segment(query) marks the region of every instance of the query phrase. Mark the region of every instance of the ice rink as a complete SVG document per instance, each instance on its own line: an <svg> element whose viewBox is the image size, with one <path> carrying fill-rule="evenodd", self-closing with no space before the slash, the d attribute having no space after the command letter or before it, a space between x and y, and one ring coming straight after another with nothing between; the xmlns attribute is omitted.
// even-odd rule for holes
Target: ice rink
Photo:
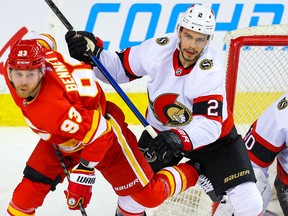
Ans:
<svg viewBox="0 0 288 216"><path fill-rule="evenodd" d="M0 175L0 214L1 216L5 215L6 209L14 189L22 178L22 172L25 166L25 163L33 149L39 138L36 134L35 135L29 127L0 127L0 141L3 148L0 153L1 174ZM101 216L105 216L114 215L117 203L117 198L109 184L103 179L100 173L97 173L96 183L93 188L93 193L91 201L86 210L88 215ZM36 215L42 216L61 215L78 216L82 214L78 211L71 211L67 209L65 196L63 191L67 188L67 183L66 179L63 183L58 185L56 191L49 193L42 207L39 208Z"/></svg>
<svg viewBox="0 0 288 216"><path fill-rule="evenodd" d="M20 181L22 177L22 172L25 166L25 163L36 144L39 137L31 131L28 127L0 127L0 139L1 147L0 156L0 173L0 214L1 216L5 215L6 209L11 198L14 189ZM89 205L86 210L88 216L114 216L117 203L117 198L109 184L105 181L98 171L96 182L93 188L93 194ZM57 186L57 190L48 194L43 206L37 209L37 216L61 216L65 215L74 216L78 216L82 214L78 211L71 211L67 209L64 191L67 186L67 181L64 181L64 183ZM284 215L281 212L278 202L273 200L268 208L280 216ZM132 126L131 128L138 136L141 132L142 126ZM148 216L151 215L148 210ZM181 216L180 212L178 216ZM200 216L206 216L205 214Z"/></svg>

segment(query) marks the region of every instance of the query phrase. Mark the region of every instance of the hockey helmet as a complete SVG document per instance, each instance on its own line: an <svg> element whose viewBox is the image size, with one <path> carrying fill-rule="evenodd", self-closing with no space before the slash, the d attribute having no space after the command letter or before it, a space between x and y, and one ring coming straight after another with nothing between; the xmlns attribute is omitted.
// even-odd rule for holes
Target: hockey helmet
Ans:
<svg viewBox="0 0 288 216"><path fill-rule="evenodd" d="M44 48L34 39L31 40L20 40L15 43L12 47L7 61L8 68L14 69L17 70L29 70L37 68L44 68L45 66L45 58L46 60Z"/></svg>
<svg viewBox="0 0 288 216"><path fill-rule="evenodd" d="M179 32L181 26L182 27L197 32L207 35L210 35L209 40L213 40L212 39L215 29L216 22L215 19L214 12L209 8L205 6L199 4L195 4L191 6L183 13L183 14L180 19L177 27Z"/></svg>

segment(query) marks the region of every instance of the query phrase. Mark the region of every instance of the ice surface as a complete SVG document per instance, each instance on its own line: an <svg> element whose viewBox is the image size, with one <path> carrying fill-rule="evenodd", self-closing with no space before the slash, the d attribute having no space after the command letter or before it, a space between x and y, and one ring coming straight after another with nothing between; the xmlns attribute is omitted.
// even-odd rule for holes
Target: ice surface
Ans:
<svg viewBox="0 0 288 216"><path fill-rule="evenodd" d="M22 172L25 166L26 161L33 150L39 138L27 127L0 127L0 141L1 145L0 158L0 214L1 216L5 215L6 209L11 198L14 189L20 181L22 177ZM89 205L86 209L87 215L92 216L114 216L117 203L117 197L111 187L102 176L99 172L96 172L97 177L96 182L93 188L93 194ZM50 215L59 216L78 216L82 214L78 211L71 211L67 209L65 196L63 192L67 186L67 181L64 181L63 184L58 185L56 191L49 193L45 200L43 206L37 209L37 215L42 216L52 216ZM282 216L278 202L274 200L268 208ZM140 126L131 126L131 128L138 137L144 127Z"/></svg>

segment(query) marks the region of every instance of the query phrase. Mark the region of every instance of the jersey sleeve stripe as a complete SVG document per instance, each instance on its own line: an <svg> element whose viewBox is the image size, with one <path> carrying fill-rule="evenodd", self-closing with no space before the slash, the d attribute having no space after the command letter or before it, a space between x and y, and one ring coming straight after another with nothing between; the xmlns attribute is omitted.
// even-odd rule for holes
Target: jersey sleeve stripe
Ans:
<svg viewBox="0 0 288 216"><path fill-rule="evenodd" d="M130 80L135 80L133 79L141 78L135 74L131 68L129 61L130 50L132 49L128 48L126 49L122 52L117 52L117 54L119 58L122 63L123 67L125 71L126 76L130 78Z"/></svg>

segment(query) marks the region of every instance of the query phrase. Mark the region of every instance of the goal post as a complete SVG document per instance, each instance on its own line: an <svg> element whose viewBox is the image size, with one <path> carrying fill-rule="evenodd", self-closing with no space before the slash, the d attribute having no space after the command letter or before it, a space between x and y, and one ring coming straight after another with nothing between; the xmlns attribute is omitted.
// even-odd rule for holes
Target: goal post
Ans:
<svg viewBox="0 0 288 216"><path fill-rule="evenodd" d="M266 46L287 46L288 42L287 41L288 37L286 36L277 36L279 35L273 36L270 35L266 36L259 35L255 36L250 36L248 37L242 36L232 40L231 44L234 48L230 48L230 52L228 58L227 73L228 71L227 78L227 83L226 87L227 93L228 108L229 106L232 112L233 112L234 105L234 101L236 92L237 77L239 64L240 50L243 46L251 46L255 47Z"/></svg>
<svg viewBox="0 0 288 216"><path fill-rule="evenodd" d="M250 126L261 114L268 106L285 92L288 91L288 25L273 25L269 26L263 26L246 28L233 31L226 34L224 40L227 47L226 56L226 81L227 103L233 114L238 131L241 135L245 135Z"/></svg>
<svg viewBox="0 0 288 216"><path fill-rule="evenodd" d="M244 28L229 32L225 35L224 40L227 49L225 53L226 77L226 81L227 103L233 114L238 133L244 136L250 126L261 114L269 105L284 93L288 91L288 24L286 25L274 25ZM210 199L200 187L197 185L178 195L167 200L156 209L148 210L148 215L159 216L167 215L172 216L211 216L212 212L212 203ZM269 172L274 179L275 168L271 168ZM272 185L271 179L270 184Z"/></svg>

